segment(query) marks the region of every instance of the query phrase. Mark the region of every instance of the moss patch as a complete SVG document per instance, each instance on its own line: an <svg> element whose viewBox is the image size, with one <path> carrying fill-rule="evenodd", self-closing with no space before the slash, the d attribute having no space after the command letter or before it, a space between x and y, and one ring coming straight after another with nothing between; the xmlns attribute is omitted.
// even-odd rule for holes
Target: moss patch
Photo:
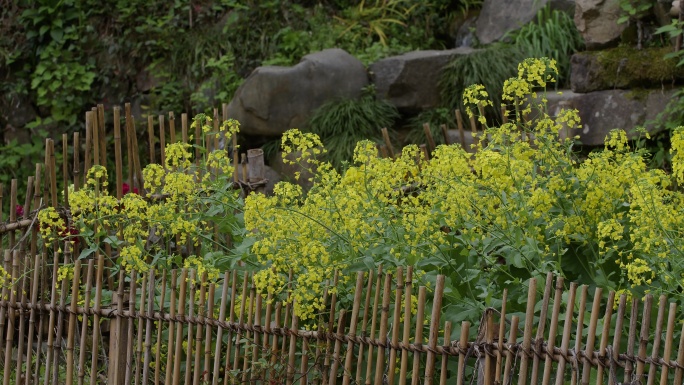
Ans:
<svg viewBox="0 0 684 385"><path fill-rule="evenodd" d="M663 56L672 51L670 47L658 48L645 48L640 50L630 47L618 47L611 49L594 52L588 52L584 54L595 56L600 68L599 78L606 83L618 88L640 86L647 87L684 78L684 67L676 67L677 60L665 60Z"/></svg>

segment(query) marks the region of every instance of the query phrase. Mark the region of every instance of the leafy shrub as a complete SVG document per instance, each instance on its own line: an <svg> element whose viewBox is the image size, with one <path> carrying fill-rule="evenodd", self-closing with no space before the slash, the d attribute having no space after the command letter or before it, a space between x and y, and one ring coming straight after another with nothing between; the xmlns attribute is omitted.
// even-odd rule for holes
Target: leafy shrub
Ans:
<svg viewBox="0 0 684 385"><path fill-rule="evenodd" d="M673 139L675 175L649 169L641 152L630 149L625 132L615 130L606 139L606 149L583 160L573 155L573 130L581 127L577 110L564 110L556 116L548 116L544 103L534 106L538 111L535 119L526 123L521 117L533 108L527 101L554 81L557 72L554 60L527 60L518 66L518 75L504 83L503 99L517 115L508 124L487 128L473 157L457 145L437 147L430 162L424 160L416 146L407 146L396 160L379 158L374 143L362 140L355 149L353 165L340 174L328 163L317 161L314 187L306 194L298 186L283 181L275 187L275 196L250 195L245 202L245 225L254 255L250 261L261 267L254 279L260 290L278 294L293 269L296 311L305 320L321 309L322 282L330 279L333 271L372 268L380 264L391 271L395 265L413 265L424 274L422 282L430 282L437 273L447 274L446 313L451 320L478 317L485 306L496 304L495 294L509 289L509 311L522 311L526 297L525 281L530 277L542 278L550 270L570 279L640 296L647 292L676 295L683 289L682 193L672 185L684 182L681 155L684 151L684 128L678 129ZM303 157L310 161L317 155L305 151L321 147L314 137L289 132L286 143L289 151L304 150ZM482 85L467 88L464 97L466 106L492 103ZM343 291L349 288L342 283L331 290Z"/></svg>

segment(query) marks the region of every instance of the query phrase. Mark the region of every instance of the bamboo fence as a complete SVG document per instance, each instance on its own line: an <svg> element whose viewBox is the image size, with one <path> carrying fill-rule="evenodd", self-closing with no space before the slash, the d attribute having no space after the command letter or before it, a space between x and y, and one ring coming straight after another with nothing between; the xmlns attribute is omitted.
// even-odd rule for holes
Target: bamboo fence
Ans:
<svg viewBox="0 0 684 385"><path fill-rule="evenodd" d="M10 278L0 294L0 371L4 384L239 384L364 384L368 385L421 384L551 384L683 384L684 372L684 330L678 330L676 304L665 297L627 300L626 296L582 286L548 274L543 282L527 281L528 295L525 313L507 314L506 291L500 309L486 308L479 323L453 323L442 318L445 277L439 275L432 290L415 284L412 267L356 273L353 299L326 292L323 297L326 308L314 322L303 322L294 314L293 303L257 293L250 271L226 270L221 278L213 281L191 269L113 275L107 264L111 249L87 259L78 259L79 244L64 243L61 255L39 242L35 213L42 207L53 206L68 214L68 190L58 199L55 143L48 139L44 164L36 166L36 176L29 178L21 213L14 209L20 204L15 180L9 188L9 199L4 198L0 186L0 209L9 204L9 219L0 218L0 255ZM81 160L81 137L74 133L70 170L67 135L62 137L62 185L82 185L84 170L106 161L107 136L102 105L86 114L85 152ZM142 188L137 139L129 107L125 106L125 136L130 187ZM148 119L150 161L155 161L157 145L162 160L166 127L171 141L175 141L174 116L170 114L167 126L162 115L157 141L152 117ZM123 155L119 110L114 111L113 137L118 198L123 194ZM59 276L60 266L73 264L73 275ZM181 115L182 139L187 141L187 115ZM335 287L339 276L326 283ZM239 181L249 186L260 181Z"/></svg>

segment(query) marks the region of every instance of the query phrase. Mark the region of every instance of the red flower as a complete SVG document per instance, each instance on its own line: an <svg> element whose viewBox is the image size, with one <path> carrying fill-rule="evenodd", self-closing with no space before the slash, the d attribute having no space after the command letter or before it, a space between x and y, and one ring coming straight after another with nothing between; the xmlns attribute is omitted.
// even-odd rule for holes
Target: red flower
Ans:
<svg viewBox="0 0 684 385"><path fill-rule="evenodd" d="M17 218L18 217L22 217L24 214L24 209L22 205L18 204L17 203L15 210Z"/></svg>
<svg viewBox="0 0 684 385"><path fill-rule="evenodd" d="M123 195L124 195L128 194L131 190L129 185L127 183L123 183L122 188ZM132 192L135 194L139 194L139 191L137 187L133 187L133 188Z"/></svg>

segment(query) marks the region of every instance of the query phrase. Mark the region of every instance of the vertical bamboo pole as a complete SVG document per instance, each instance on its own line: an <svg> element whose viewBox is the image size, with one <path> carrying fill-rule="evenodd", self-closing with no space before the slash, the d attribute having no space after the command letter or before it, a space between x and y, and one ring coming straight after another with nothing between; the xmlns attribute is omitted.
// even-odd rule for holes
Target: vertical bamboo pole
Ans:
<svg viewBox="0 0 684 385"><path fill-rule="evenodd" d="M162 365L161 360L162 332L164 323L160 321L157 330L157 335L155 347L154 384L159 385L160 384L161 370ZM160 315L164 315L165 300L166 296L167 277L168 273L165 269L161 271L162 279L161 289L159 305ZM168 326L169 336L173 336L172 330ZM172 346L167 346L168 352L172 352ZM173 322L170 318L169 325L173 324ZM168 372L168 367L166 369Z"/></svg>
<svg viewBox="0 0 684 385"><path fill-rule="evenodd" d="M91 116L90 120L92 125L92 135L93 157L94 155L93 164L96 165L101 165L100 148L100 130L98 121L97 117L96 108L94 108L90 112Z"/></svg>
<svg viewBox="0 0 684 385"><path fill-rule="evenodd" d="M441 365L440 372L440 385L447 385L448 362L449 356L449 352L451 349L451 337L452 325L450 321L446 321L444 328L444 340L443 347L444 351L442 355Z"/></svg>
<svg viewBox="0 0 684 385"><path fill-rule="evenodd" d="M639 301L636 297L632 299L631 307L629 331L628 336L627 355L633 357L634 355L635 340L637 327L638 315L638 303ZM627 383L631 382L634 366L631 360L627 360L625 364L624 378L623 382Z"/></svg>
<svg viewBox="0 0 684 385"><path fill-rule="evenodd" d="M446 145L450 145L451 144L448 136L448 130L446 124L441 124L440 127L444 141L444 142Z"/></svg>
<svg viewBox="0 0 684 385"><path fill-rule="evenodd" d="M580 302L578 310L578 314L575 344L575 352L580 352L582 340L585 312L587 299L588 287L584 284L581 289L580 298ZM575 385L579 379L579 361L576 357L572 362L573 368L571 375L571 384Z"/></svg>
<svg viewBox="0 0 684 385"><path fill-rule="evenodd" d="M148 140L149 148L150 164L155 164L156 162L155 146L154 141L155 143L154 128L154 118L152 114L148 114L147 118L148 122Z"/></svg>
<svg viewBox="0 0 684 385"><path fill-rule="evenodd" d="M12 178L10 186L10 209L9 211L10 223L13 223L17 221L16 211L17 201L17 180ZM15 247L16 237L15 231L9 231L9 248L12 249ZM1 212L1 205L0 210Z"/></svg>
<svg viewBox="0 0 684 385"><path fill-rule="evenodd" d="M350 320L349 338L345 360L345 364L343 378L343 385L349 385L351 380L352 358L354 354L354 345L353 338L356 337L357 331L357 324L361 298L363 291L363 277L364 275L362 271L358 271L357 274L356 284L354 294L352 313ZM359 343L359 349L362 350L363 346ZM394 385L391 382L390 385Z"/></svg>
<svg viewBox="0 0 684 385"><path fill-rule="evenodd" d="M236 334L235 345L235 354L234 358L233 369L237 370L239 369L240 355L240 346L242 338L242 329L244 326L244 322L243 322L245 314L247 300L248 284L250 278L250 274L246 273L243 280L243 284L241 294L240 312L238 315L238 330ZM236 383L235 379L233 379L232 383Z"/></svg>
<svg viewBox="0 0 684 385"><path fill-rule="evenodd" d="M112 306L116 301L116 312L112 321L113 333L110 333L109 349L108 382L114 385L125 384L124 379L126 369L125 366L126 353L124 349L127 341L125 339L125 321L123 316L124 308L124 289L125 285L124 274L124 270L120 270L118 278L118 288L116 293L116 297L112 297Z"/></svg>
<svg viewBox="0 0 684 385"><path fill-rule="evenodd" d="M385 347L387 344L387 334L390 302L391 296L391 290L392 276L390 273L386 273L382 299L381 318L380 322L379 337L380 346L378 348L375 369L375 385L382 385L384 376L385 354ZM334 385L334 379L331 378L330 385ZM371 359L370 354L368 359Z"/></svg>
<svg viewBox="0 0 684 385"><path fill-rule="evenodd" d="M647 294L644 301L642 320L639 342L638 354L639 360L637 360L637 364L635 376L638 381L642 381L644 374L644 364L646 357L646 352L649 339L649 335L653 295Z"/></svg>
<svg viewBox="0 0 684 385"><path fill-rule="evenodd" d="M324 384L328 382L328 373L330 366L330 359L331 342L328 338L325 343L325 353L324 366L322 372L322 383ZM328 332L332 332L334 329L335 313L336 307L337 295L336 291L331 294L328 326L326 330ZM333 278L332 287L337 287L339 275L339 271L336 270ZM327 297L327 289L324 295L324 304ZM329 280L327 284L330 284Z"/></svg>
<svg viewBox="0 0 684 385"><path fill-rule="evenodd" d="M506 360L504 368L503 384L509 384L513 376L511 372L511 367L514 360L512 351L508 350L506 353ZM512 345L516 343L517 337L519 318L518 316L513 316L511 322L511 326L510 333L508 341ZM459 380L463 377L459 376Z"/></svg>
<svg viewBox="0 0 684 385"><path fill-rule="evenodd" d="M100 317L103 281L104 275L104 258L101 254L97 259L97 269L95 283L96 288L95 293L94 314L93 318L92 343L91 361L90 380L90 385L95 385L96 383L98 363L98 347L100 332Z"/></svg>
<svg viewBox="0 0 684 385"><path fill-rule="evenodd" d="M270 359L269 352L271 351L270 336L272 332L272 328L271 326L273 314L273 294L268 292L266 302L266 310L264 328L263 344L262 348L266 359L267 358ZM264 381L268 383L270 379L271 371L266 371L264 377Z"/></svg>
<svg viewBox="0 0 684 385"><path fill-rule="evenodd" d="M371 325L369 337L371 341L375 339L375 332L377 324L378 307L380 303L380 297L382 277L382 273L381 268L379 268L376 280L375 287L376 288L375 292L373 308L372 312ZM371 344L369 344L368 351L368 357L367 361L366 370L365 384L370 385L372 380L372 366L374 346Z"/></svg>
<svg viewBox="0 0 684 385"><path fill-rule="evenodd" d="M80 341L79 354L79 360L78 385L83 385L85 378L85 357L87 349L87 337L90 306L94 268L94 260L90 259L88 262L86 276L86 286L83 311Z"/></svg>
<svg viewBox="0 0 684 385"><path fill-rule="evenodd" d="M613 307L615 292L610 290L608 297L604 319L603 327L599 350L599 359L605 356L606 348L608 343ZM596 385L601 385L603 382L603 370L604 366L599 363L597 373Z"/></svg>
<svg viewBox="0 0 684 385"><path fill-rule="evenodd" d="M138 385L140 380L141 372L141 363L144 363L143 358L143 338L146 333L144 330L146 325L142 322L146 313L146 306L148 282L147 284L148 275L142 274L142 279L140 301L137 320L138 322L137 330L135 331L136 335L136 347L132 358L135 362L134 384ZM146 315L151 316L151 313ZM134 297L133 302L136 301Z"/></svg>
<svg viewBox="0 0 684 385"><path fill-rule="evenodd" d="M466 356L466 352L468 348L468 339L470 324L468 321L463 321L461 325L461 331L459 341L459 356L457 376L457 385L464 385L465 369L466 361L465 363Z"/></svg>
<svg viewBox="0 0 684 385"><path fill-rule="evenodd" d="M521 364L519 374L519 378L518 385L527 385L527 376L529 357L532 354L530 350L534 315L534 309L536 302L536 278L531 278L528 282L528 290L527 307L526 311L524 332L522 348L522 353Z"/></svg>
<svg viewBox="0 0 684 385"><path fill-rule="evenodd" d="M114 139L115 161L116 183L116 193L117 199L121 199L123 195L123 176L122 163L121 140L120 113L120 107L116 105L113 109L114 121Z"/></svg>
<svg viewBox="0 0 684 385"><path fill-rule="evenodd" d="M570 289L568 294L562 340L561 345L561 352L557 368L556 382L554 383L557 385L563 385L564 381L565 369L566 362L564 357L567 356L570 340L574 307L577 285L573 281L570 285Z"/></svg>
<svg viewBox="0 0 684 385"><path fill-rule="evenodd" d="M556 290L555 292L551 318L550 328L548 336L547 350L545 358L542 385L547 385L550 383L556 336L557 333L558 321L562 299L563 284L564 282L563 277L558 277L556 281Z"/></svg>
<svg viewBox="0 0 684 385"><path fill-rule="evenodd" d="M44 360L40 359L43 354L43 336L44 324L50 316L41 311L39 314L37 345L36 350L37 354L33 377L33 381L35 384L39 384L39 374L41 371L41 365ZM39 289L41 293L47 292L49 286L47 277L48 275L48 269L47 265L48 253L46 248L42 247L41 259L40 266L36 268L40 270L40 287ZM40 307L46 306L45 299L46 296L42 295L40 297ZM36 170L39 170L40 166L37 164ZM39 178L41 173L36 173ZM42 191L42 186L38 189Z"/></svg>
<svg viewBox="0 0 684 385"><path fill-rule="evenodd" d="M442 302L445 280L445 275L438 275L436 283L433 301L429 335L428 338L428 348L425 375L425 385L432 385L435 368L435 355L434 351L436 350L439 333L440 323L440 315L442 308Z"/></svg>
<svg viewBox="0 0 684 385"><path fill-rule="evenodd" d="M212 380L211 385L218 385L219 369L221 354L222 348L221 350L223 335L223 328L220 323L217 329L216 345L214 355L214 362ZM219 314L218 322L226 322L226 303L228 295L229 279L229 273L227 270L224 275ZM226 355L230 354L227 351Z"/></svg>
<svg viewBox="0 0 684 385"><path fill-rule="evenodd" d="M188 322L187 345L187 355L186 360L184 384L190 385L191 375L193 371L192 366L194 362L193 357L194 344L193 343L193 324ZM189 295L188 320L192 320L194 316L196 298L195 297L195 287L197 279L198 279L196 270L189 270L190 277L189 280Z"/></svg>
<svg viewBox="0 0 684 385"><path fill-rule="evenodd" d="M159 128L160 153L161 163L161 165L165 167L166 167L165 156L165 148L166 144L165 135L165 126L164 119L165 119L164 115L160 115L158 116Z"/></svg>
<svg viewBox="0 0 684 385"><path fill-rule="evenodd" d="M69 208L69 181L68 158L68 135L63 133L62 138L62 170L63 176L62 180L64 189L63 192L64 199L63 202L64 207ZM15 205L11 207L16 207Z"/></svg>
<svg viewBox="0 0 684 385"><path fill-rule="evenodd" d="M552 272L548 272L546 277L544 294L540 311L540 315L538 323L536 336L534 342L535 343L534 352L541 353L544 342L544 335L551 292L553 284L553 276ZM534 354L533 359L531 375L531 383L534 384L538 383L538 374L540 358L538 354Z"/></svg>
<svg viewBox="0 0 684 385"><path fill-rule="evenodd" d="M3 350L0 350L0 357L4 352L4 347L1 342L4 338L5 326L5 321L6 323L8 309L4 306L0 306L0 346ZM10 275L12 270L11 263L11 249L9 248L4 250L3 267ZM7 285L3 285L2 290L2 296L0 299L6 303L9 301L10 293L11 289L8 289Z"/></svg>
<svg viewBox="0 0 684 385"><path fill-rule="evenodd" d="M156 283L155 271L153 267L148 274L148 280L147 295L148 293L146 314L148 317L146 321L145 335L142 380L141 384L145 385L149 384L151 357L152 335L154 325L152 319L154 315L154 303ZM160 319L159 323L158 330L162 329L163 322ZM160 302L160 310L163 309L163 302ZM155 365L158 365L158 361Z"/></svg>
<svg viewBox="0 0 684 385"><path fill-rule="evenodd" d="M132 384L132 366L134 345L136 345L136 341L134 339L134 328L135 320L134 318L130 318L127 323L127 331L125 363L125 384ZM136 310L137 286L137 273L134 269L131 273L129 297L129 314L134 315Z"/></svg>
<svg viewBox="0 0 684 385"><path fill-rule="evenodd" d="M182 344L183 340L183 324L179 322L176 332L175 347L173 370L173 376L172 385L178 385L180 380L180 375L182 352L183 348ZM186 298L187 290L188 271L184 268L181 272L180 283L180 293L178 301L179 302L178 309L178 314L177 318L184 319L185 315Z"/></svg>
<svg viewBox="0 0 684 385"><path fill-rule="evenodd" d="M12 357L13 349L14 327L16 299L18 290L15 287L16 283L19 278L19 250L14 250L12 254L12 261L11 277L12 287L9 294L10 296L8 310L8 323L9 325L6 336L5 357L3 370L4 378L3 384L10 385L10 376L12 372ZM17 376L20 376L21 368L16 368ZM5 251L5 256L9 255L10 251L9 249Z"/></svg>
<svg viewBox="0 0 684 385"><path fill-rule="evenodd" d="M176 356L169 353L175 350L175 325L177 321L175 321L176 317L177 279L177 270L171 270L170 295L169 314L170 318L168 330L168 340L167 347L169 354L167 354L167 360L165 368L165 378L164 383L165 385L172 384L172 374L175 369L174 361ZM179 324L179 329L182 329L182 325ZM155 382L158 383L158 382L155 378Z"/></svg>
<svg viewBox="0 0 684 385"><path fill-rule="evenodd" d="M596 288L594 298L588 332L582 376L582 384L589 384L592 366L591 360L592 362L594 351L594 346L596 335L596 330L599 314L602 290L601 288ZM581 338L580 334L577 338Z"/></svg>
<svg viewBox="0 0 684 385"><path fill-rule="evenodd" d="M363 338L367 338L366 329L369 315L371 311L370 306L370 301L373 282L373 277L374 271L370 270L368 273L368 279L364 304L364 313L361 326L361 333ZM361 384L362 378L362 372L364 351L365 347L360 344L357 358L356 373L355 380L356 384Z"/></svg>
<svg viewBox="0 0 684 385"><path fill-rule="evenodd" d="M391 143L387 128L382 128L382 135L386 146L390 157L394 160L395 154L394 149Z"/></svg>
<svg viewBox="0 0 684 385"><path fill-rule="evenodd" d="M197 326L195 338L195 353L193 383L195 385L199 385L200 379L200 374L202 374L201 365L203 341L203 336L204 332L202 322L199 322ZM199 320L206 320L206 308L205 306L208 282L207 284L207 274L205 271L200 278L200 291L198 309L196 319Z"/></svg>
<svg viewBox="0 0 684 385"><path fill-rule="evenodd" d="M620 342L623 335L623 323L626 304L626 295L622 294L619 298L618 310L616 318L616 322L612 347L611 358L609 368L609 376L608 385L613 384L617 382L616 375L617 365L619 357L620 347Z"/></svg>
<svg viewBox="0 0 684 385"><path fill-rule="evenodd" d="M248 290L249 294L249 298L248 305L246 305L247 318L246 325L252 325L253 321L253 314L255 298L255 289L250 279L250 281ZM250 359L251 352L248 345L248 342L245 342L244 351L241 382L245 384L248 380L248 370ZM252 341L252 334L248 329L245 333L244 341Z"/></svg>
<svg viewBox="0 0 684 385"><path fill-rule="evenodd" d="M465 134L464 128L463 119L462 115L459 109L455 109L455 114L457 122L458 131L459 131L460 142L463 149L466 149Z"/></svg>
<svg viewBox="0 0 684 385"><path fill-rule="evenodd" d="M31 368L33 352L33 340L35 331L36 319L36 309L34 306L30 311L30 316L29 320L27 348L28 349L29 357L27 360L26 375L26 385L31 385L31 379L32 381L31 372L32 372ZM30 300L31 304L35 305L39 304L38 300L39 280L40 264L41 266L40 254L36 253L34 255L34 267L31 282L32 287L31 290L31 298ZM35 358L36 363L40 358L40 351L36 349ZM42 330L39 329L39 333L42 334ZM37 378L33 381L37 383Z"/></svg>
<svg viewBox="0 0 684 385"><path fill-rule="evenodd" d="M294 311L292 311L292 319L290 328L291 332L289 342L288 362L287 366L286 375L286 385L292 385L294 381L295 368L296 348L297 339L298 323L299 319Z"/></svg>
<svg viewBox="0 0 684 385"><path fill-rule="evenodd" d="M278 335L277 333L273 333L273 341L271 345L271 358L270 362L272 366L277 362L279 350ZM275 312L275 317L274 326L276 330L281 330L281 318L282 302L278 301L276 305Z"/></svg>
<svg viewBox="0 0 684 385"><path fill-rule="evenodd" d="M186 113L182 113L181 115L181 119L182 139L183 143L185 143L189 144L188 125L188 114Z"/></svg>
<svg viewBox="0 0 684 385"><path fill-rule="evenodd" d="M395 375L395 370L397 362L397 356L398 352L396 348L399 342L399 330L402 305L403 290L404 286L403 277L403 270L401 266L397 268L397 276L396 280L397 284L394 305L392 328L392 335L388 368L387 374L388 372L387 385L394 385Z"/></svg>
<svg viewBox="0 0 684 385"><path fill-rule="evenodd" d="M416 322L414 345L421 346L423 342L423 335L424 315L426 295L426 290L425 286L419 286L418 306ZM416 373L412 377L411 385L418 385L420 380L418 373L420 372L420 352L414 350L413 355L413 367L412 373Z"/></svg>
<svg viewBox="0 0 684 385"><path fill-rule="evenodd" d="M675 370L674 380L673 384L681 384L684 376L684 361L684 323L682 326L682 330L680 333L680 338L677 357L676 361L678 365Z"/></svg>
<svg viewBox="0 0 684 385"><path fill-rule="evenodd" d="M74 132L73 137L73 177L74 191L79 191L80 187L80 180L81 176L80 165L80 132Z"/></svg>
<svg viewBox="0 0 684 385"><path fill-rule="evenodd" d="M57 325L55 335L56 346L60 351L63 347L62 342L62 330L64 322L64 314L60 312L57 318ZM61 283L61 291L59 299L59 305L61 309L67 305L65 305L67 294L67 279L65 276ZM52 384L58 384L59 366L59 361L56 353L53 357L53 361ZM64 249L64 258L63 265L66 265L71 260L71 256L69 250L68 242L65 242Z"/></svg>
<svg viewBox="0 0 684 385"><path fill-rule="evenodd" d="M100 164L106 167L107 163L106 142L106 128L104 110L104 104L97 104L97 110L98 124L100 135L99 134L100 157Z"/></svg>
<svg viewBox="0 0 684 385"><path fill-rule="evenodd" d="M174 112L170 112L168 113L169 127L169 137L170 143L176 143L175 119Z"/></svg>
<svg viewBox="0 0 684 385"><path fill-rule="evenodd" d="M198 123L195 128L195 161L197 166L199 166L201 152L200 149L202 143L201 140L202 129ZM186 114L185 124L187 125L187 116Z"/></svg>
<svg viewBox="0 0 684 385"><path fill-rule="evenodd" d="M91 153L93 131L92 116L89 110L85 115L85 124L86 132L85 141L84 164L84 175L83 173L84 181L87 176L87 174L92 164L92 151Z"/></svg>
<svg viewBox="0 0 684 385"><path fill-rule="evenodd" d="M211 366L212 360L211 356L213 329L210 323L205 328L205 335L204 339L205 343L204 372L202 379L202 384L209 384L211 373ZM213 282L209 287L207 311L205 317L205 319L215 320L214 312L215 292L216 286ZM216 345L220 344L217 339Z"/></svg>
<svg viewBox="0 0 684 385"><path fill-rule="evenodd" d="M659 353L662 335L662 325L664 317L667 300L664 294L659 297L659 305L656 322L655 328L655 332L653 342L651 354L651 361L654 362L650 364L648 374L647 385L653 385L655 382L657 367L656 362L658 362L659 357Z"/></svg>
<svg viewBox="0 0 684 385"><path fill-rule="evenodd" d="M337 372L341 358L341 351L342 343L339 338L344 337L345 320L346 310L342 309L339 315L337 331L337 337L339 337L335 342L331 372L329 379L329 385L335 385L337 382ZM305 377L304 372L302 375L303 379Z"/></svg>
<svg viewBox="0 0 684 385"><path fill-rule="evenodd" d="M504 340L505 338L506 315L507 293L507 289L504 289L503 292L502 302L502 306L499 318L500 318L497 345L495 375L494 380L496 384L500 384L501 371L503 363Z"/></svg>
<svg viewBox="0 0 684 385"><path fill-rule="evenodd" d="M262 298L260 294L256 293L256 289L257 288L253 287L254 296L255 300L253 312L254 316L252 324L254 329L252 344L251 363L251 369L252 373L251 376L252 381L263 380L263 378L258 378L256 371L259 356L259 352L261 345L260 339L261 327L261 320Z"/></svg>
<svg viewBox="0 0 684 385"><path fill-rule="evenodd" d="M502 122L503 124L507 124L509 120L508 117L508 112L505 104L501 104L500 109L502 118Z"/></svg>
<svg viewBox="0 0 684 385"><path fill-rule="evenodd" d="M231 293L230 308L228 309L229 319L229 324L233 325L232 324L235 319L235 305L237 294L237 271L233 270L232 274L231 283ZM231 357L233 336L234 334L232 330L233 329L229 329L226 352L226 358L224 367L225 369L224 381L224 385L228 384L229 377L230 377L228 372L231 368ZM276 322L280 322L277 316L276 318Z"/></svg>
<svg viewBox="0 0 684 385"><path fill-rule="evenodd" d="M423 130L426 136L428 144L429 153L432 153L436 147L434 139L432 135L429 123L424 123L423 126Z"/></svg>
<svg viewBox="0 0 684 385"><path fill-rule="evenodd" d="M673 336L675 324L676 310L676 302L669 303L669 309L667 327L665 341L665 345L663 357L663 361L668 364L670 363L671 353L673 340ZM660 385L666 385L668 380L668 365L663 365L661 368L661 372Z"/></svg>
<svg viewBox="0 0 684 385"><path fill-rule="evenodd" d="M78 303L81 265L81 261L77 260L75 263L71 289L71 302L69 318L67 329L66 365L66 385L73 385L75 360L74 353L74 340L77 320L76 315Z"/></svg>

